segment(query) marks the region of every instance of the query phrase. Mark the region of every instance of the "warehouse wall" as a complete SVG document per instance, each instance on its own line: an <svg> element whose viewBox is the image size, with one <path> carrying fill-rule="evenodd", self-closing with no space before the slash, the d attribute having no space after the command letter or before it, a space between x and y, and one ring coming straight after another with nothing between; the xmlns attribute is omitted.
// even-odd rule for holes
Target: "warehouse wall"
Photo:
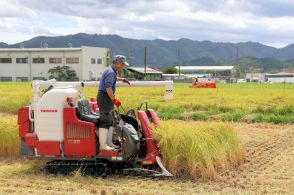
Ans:
<svg viewBox="0 0 294 195"><path fill-rule="evenodd" d="M105 48L88 47L82 46L82 61L83 65L82 76L83 80L90 80L100 78L106 66L105 66L107 54L107 49ZM91 61L93 60L94 62Z"/></svg>
<svg viewBox="0 0 294 195"><path fill-rule="evenodd" d="M107 48L86 47L82 46L81 49L71 50L63 50L53 51L49 50L31 51L25 51L25 49L22 51L0 51L0 58L12 58L12 63L0 63L0 81L11 77L13 81L20 80L27 80L44 78L48 79L49 77L48 70L54 67L67 65L76 71L79 80L87 80L96 79L100 77L105 68L105 64L107 56ZM33 58L45 58L45 63L33 63ZM16 58L27 58L27 63L16 63ZM62 58L61 62L53 63L48 61L51 58ZM79 58L78 62L70 63L65 60L68 58ZM91 61L92 58L95 59L95 63L93 65ZM90 71L94 73L90 75Z"/></svg>

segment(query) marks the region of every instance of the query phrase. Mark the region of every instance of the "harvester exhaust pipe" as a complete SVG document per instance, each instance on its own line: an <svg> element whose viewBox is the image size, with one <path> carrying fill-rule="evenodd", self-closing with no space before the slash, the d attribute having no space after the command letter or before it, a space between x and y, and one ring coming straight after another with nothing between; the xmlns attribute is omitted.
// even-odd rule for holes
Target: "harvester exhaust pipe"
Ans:
<svg viewBox="0 0 294 195"><path fill-rule="evenodd" d="M156 175L159 176L165 176L169 177L173 176L163 165L160 157L158 156L156 156L156 161L160 168L161 168L162 172L163 173Z"/></svg>

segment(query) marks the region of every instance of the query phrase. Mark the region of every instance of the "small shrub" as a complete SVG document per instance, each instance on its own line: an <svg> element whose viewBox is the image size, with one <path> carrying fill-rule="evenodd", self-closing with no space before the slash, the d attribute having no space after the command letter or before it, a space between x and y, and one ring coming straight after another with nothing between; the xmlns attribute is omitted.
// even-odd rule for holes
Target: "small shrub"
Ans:
<svg viewBox="0 0 294 195"><path fill-rule="evenodd" d="M244 111L240 110L234 110L236 111L229 112L224 114L223 116L225 121L238 121L245 115Z"/></svg>
<svg viewBox="0 0 294 195"><path fill-rule="evenodd" d="M204 113L197 112L195 113L190 117L194 120L199 120L204 121L208 120L207 114L206 116Z"/></svg>
<svg viewBox="0 0 294 195"><path fill-rule="evenodd" d="M283 124L290 123L290 124L294 123L294 116L287 116L276 114L268 114L270 115L264 114L259 114L254 117L253 122L266 122L278 124L281 123L285 123Z"/></svg>

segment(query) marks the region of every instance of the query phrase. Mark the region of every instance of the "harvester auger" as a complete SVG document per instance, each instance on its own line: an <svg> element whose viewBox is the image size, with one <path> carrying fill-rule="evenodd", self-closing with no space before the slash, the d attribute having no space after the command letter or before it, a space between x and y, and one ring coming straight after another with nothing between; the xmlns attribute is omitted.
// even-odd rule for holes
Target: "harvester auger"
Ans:
<svg viewBox="0 0 294 195"><path fill-rule="evenodd" d="M119 173L154 177L159 176L173 176L165 168L161 162L160 153L157 143L152 136L151 121L156 125L160 125L158 119L154 110L148 109L146 104L146 110L142 110L142 105L138 108L137 113L133 108L123 114L117 111L113 112L114 119L112 140L114 144L119 146L119 149L112 151L99 150L99 140L95 132L99 127L100 118L96 100L92 98L90 102L84 98L84 86L90 86L97 87L100 82L56 82L55 80L41 81L32 81L33 100L31 105L19 109L18 115L18 119L21 155L25 156L30 159L38 159L47 160L46 171L50 173L70 174L75 170L80 169L83 174L104 177L110 174L115 174Z"/></svg>

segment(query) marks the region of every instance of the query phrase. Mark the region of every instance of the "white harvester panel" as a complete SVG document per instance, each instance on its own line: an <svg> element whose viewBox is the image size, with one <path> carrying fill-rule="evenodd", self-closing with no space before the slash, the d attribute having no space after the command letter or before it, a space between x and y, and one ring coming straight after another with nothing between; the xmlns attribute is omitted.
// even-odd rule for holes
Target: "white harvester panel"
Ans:
<svg viewBox="0 0 294 195"><path fill-rule="evenodd" d="M63 110L67 103L66 99L69 97L73 98L73 102L76 102L78 95L78 91L74 88L53 88L43 95L39 101L38 100L37 106L35 112L35 131L40 141L63 141L64 137L63 130L64 130L63 115Z"/></svg>

